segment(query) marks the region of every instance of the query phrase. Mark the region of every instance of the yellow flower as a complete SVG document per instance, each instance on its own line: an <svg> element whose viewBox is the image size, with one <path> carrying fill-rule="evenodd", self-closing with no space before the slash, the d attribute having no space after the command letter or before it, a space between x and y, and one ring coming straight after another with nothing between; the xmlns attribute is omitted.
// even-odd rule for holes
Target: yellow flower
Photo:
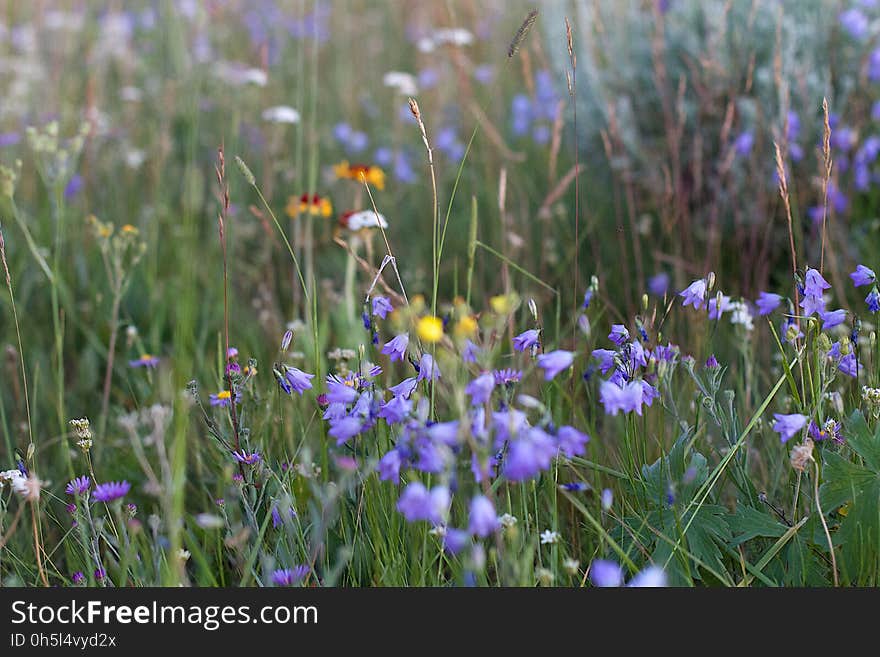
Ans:
<svg viewBox="0 0 880 657"><path fill-rule="evenodd" d="M361 183L365 180L371 186L379 190L384 190L385 186L385 174L383 170L375 165L357 164L350 165L348 161L345 160L334 166L334 173L337 178L354 180Z"/></svg>
<svg viewBox="0 0 880 657"><path fill-rule="evenodd" d="M230 399L231 397L231 392L228 390L224 390L217 393L216 397L220 400Z"/></svg>
<svg viewBox="0 0 880 657"><path fill-rule="evenodd" d="M313 216L330 217L332 214L332 204L328 198L322 197L317 194L310 195L304 194L300 196L293 196L289 197L285 210L286 214L292 218L305 213Z"/></svg>
<svg viewBox="0 0 880 657"><path fill-rule="evenodd" d="M126 234L133 235L139 235L139 230L131 224L126 224L122 226L121 231Z"/></svg>
<svg viewBox="0 0 880 657"><path fill-rule="evenodd" d="M439 342L443 336L443 324L441 319L435 316L423 316L417 322L416 329L419 337L423 342L434 343Z"/></svg>
<svg viewBox="0 0 880 657"><path fill-rule="evenodd" d="M514 310L518 304L518 297L513 293L506 295L498 295L491 298L490 303L492 309L496 314L503 315L508 314Z"/></svg>
<svg viewBox="0 0 880 657"><path fill-rule="evenodd" d="M454 333L456 337L465 338L473 336L478 331L478 323L474 317L469 315L461 318L456 324L454 328Z"/></svg>
<svg viewBox="0 0 880 657"><path fill-rule="evenodd" d="M114 228L113 223L103 223L94 215L92 214L87 217L87 220L92 227L99 238L107 239L112 235Z"/></svg>

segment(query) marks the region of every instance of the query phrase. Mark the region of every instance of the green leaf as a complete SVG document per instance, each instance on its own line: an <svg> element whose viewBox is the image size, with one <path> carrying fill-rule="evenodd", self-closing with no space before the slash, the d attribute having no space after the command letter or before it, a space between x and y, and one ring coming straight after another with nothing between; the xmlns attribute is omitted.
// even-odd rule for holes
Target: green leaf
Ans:
<svg viewBox="0 0 880 657"><path fill-rule="evenodd" d="M778 538L782 536L788 528L767 512L738 503L736 512L728 517L728 523L734 537L730 545L736 546L757 537Z"/></svg>
<svg viewBox="0 0 880 657"><path fill-rule="evenodd" d="M880 432L871 432L861 411L855 411L847 421L845 434L847 438L847 444L864 459L867 467L874 472L880 472Z"/></svg>
<svg viewBox="0 0 880 657"><path fill-rule="evenodd" d="M850 461L830 449L824 450L823 483L819 491L823 510L827 513L848 503L848 511L833 536L833 543L839 547L839 565L842 576L858 585L875 584L872 580L872 574L877 572L877 555L880 550L880 437L877 432L872 433L860 412L856 412L850 417L846 427L847 442L854 452L864 460L864 465Z"/></svg>

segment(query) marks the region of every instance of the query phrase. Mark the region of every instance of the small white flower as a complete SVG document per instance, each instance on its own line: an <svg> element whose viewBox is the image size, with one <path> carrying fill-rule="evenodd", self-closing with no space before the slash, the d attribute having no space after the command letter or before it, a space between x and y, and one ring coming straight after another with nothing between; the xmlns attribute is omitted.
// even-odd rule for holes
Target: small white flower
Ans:
<svg viewBox="0 0 880 657"><path fill-rule="evenodd" d="M140 149L128 149L125 154L125 158L126 166L132 169L136 170L140 168L146 159L146 155L144 151Z"/></svg>
<svg viewBox="0 0 880 657"><path fill-rule="evenodd" d="M568 558L563 561L563 567L566 572L571 575L575 575L578 574L580 564L578 560L570 558Z"/></svg>
<svg viewBox="0 0 880 657"><path fill-rule="evenodd" d="M23 474L18 469L10 469L12 470L0 471L0 489L2 489L5 484L9 484L11 488L17 492L19 492L19 487L23 484L24 478Z"/></svg>
<svg viewBox="0 0 880 657"><path fill-rule="evenodd" d="M436 44L433 38L427 37L422 37L417 43L417 47L420 52L425 53L429 53L434 51L436 47Z"/></svg>
<svg viewBox="0 0 880 657"><path fill-rule="evenodd" d="M262 112L262 119L268 122L282 124L297 124L300 120L300 113L295 109L289 106L280 105L268 108Z"/></svg>
<svg viewBox="0 0 880 657"><path fill-rule="evenodd" d="M442 44L449 44L457 46L463 46L471 44L474 39L473 34L467 30L462 28L445 28L435 31L433 37L435 42Z"/></svg>
<svg viewBox="0 0 880 657"><path fill-rule="evenodd" d="M732 324L738 324L743 326L748 331L752 331L754 328L752 314L748 306L742 301L733 301L728 305L728 309L731 313L730 320Z"/></svg>
<svg viewBox="0 0 880 657"><path fill-rule="evenodd" d="M541 544L556 544L558 541L560 536L559 536L558 532L554 531L548 529L541 533L540 538Z"/></svg>
<svg viewBox="0 0 880 657"><path fill-rule="evenodd" d="M405 72L395 71L389 71L383 77L383 84L388 87L395 88L402 96L416 96L418 92L417 78L411 74Z"/></svg>
<svg viewBox="0 0 880 657"><path fill-rule="evenodd" d="M182 548L178 550L178 555L177 553L178 558L182 561L186 561L190 559L191 555L191 553L187 550Z"/></svg>
<svg viewBox="0 0 880 657"><path fill-rule="evenodd" d="M440 537L444 539L447 533L447 527L443 525L435 525L430 531L429 529L429 534Z"/></svg>
<svg viewBox="0 0 880 657"><path fill-rule="evenodd" d="M244 71L241 77L242 82L257 85L255 86L265 87L268 81L268 77L265 71L255 68L249 68Z"/></svg>
<svg viewBox="0 0 880 657"><path fill-rule="evenodd" d="M508 529L516 525L517 521L516 517L508 513L505 513L499 517L499 522L503 528Z"/></svg>
<svg viewBox="0 0 880 657"><path fill-rule="evenodd" d="M371 228L380 227L384 229L388 227L388 223L384 216L372 210L366 210L351 214L343 220L349 230L355 231L367 228Z"/></svg>

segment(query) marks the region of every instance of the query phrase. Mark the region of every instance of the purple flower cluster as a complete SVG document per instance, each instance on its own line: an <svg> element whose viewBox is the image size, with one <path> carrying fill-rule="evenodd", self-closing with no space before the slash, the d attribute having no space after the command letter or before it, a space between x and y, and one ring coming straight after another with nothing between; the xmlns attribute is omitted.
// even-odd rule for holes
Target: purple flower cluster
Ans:
<svg viewBox="0 0 880 657"><path fill-rule="evenodd" d="M659 392L655 386L659 362L673 367L677 362L679 353L678 348L670 344L666 346L658 345L651 351L645 349L640 340L629 340L629 335L625 328L615 325L609 337L616 345L616 349L597 348L592 351L591 357L598 361L599 370L603 376L611 376L599 384L599 398L606 414L611 415L634 412L641 416L644 405L651 406L655 398L659 397Z"/></svg>
<svg viewBox="0 0 880 657"><path fill-rule="evenodd" d="M322 417L330 424L328 435L336 439L337 446L345 443L373 427L379 415L381 402L374 388L372 378L381 372L381 368L374 368L366 376L356 373L352 373L344 377L329 375L326 381L327 390L325 397L328 404Z"/></svg>

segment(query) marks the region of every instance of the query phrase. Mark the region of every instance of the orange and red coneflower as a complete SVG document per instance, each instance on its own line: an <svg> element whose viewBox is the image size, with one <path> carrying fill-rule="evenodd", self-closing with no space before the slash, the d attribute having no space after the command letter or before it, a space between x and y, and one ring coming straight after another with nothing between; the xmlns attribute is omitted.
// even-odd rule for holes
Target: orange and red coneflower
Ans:
<svg viewBox="0 0 880 657"><path fill-rule="evenodd" d="M326 218L332 216L333 208L330 199L316 194L303 194L300 196L293 196L289 197L285 210L289 217L294 218L302 214L307 214Z"/></svg>
<svg viewBox="0 0 880 657"><path fill-rule="evenodd" d="M334 172L337 178L354 180L358 182L365 180L370 185L380 190L384 190L385 186L385 173L379 166L364 164L350 164L346 159L334 166Z"/></svg>

